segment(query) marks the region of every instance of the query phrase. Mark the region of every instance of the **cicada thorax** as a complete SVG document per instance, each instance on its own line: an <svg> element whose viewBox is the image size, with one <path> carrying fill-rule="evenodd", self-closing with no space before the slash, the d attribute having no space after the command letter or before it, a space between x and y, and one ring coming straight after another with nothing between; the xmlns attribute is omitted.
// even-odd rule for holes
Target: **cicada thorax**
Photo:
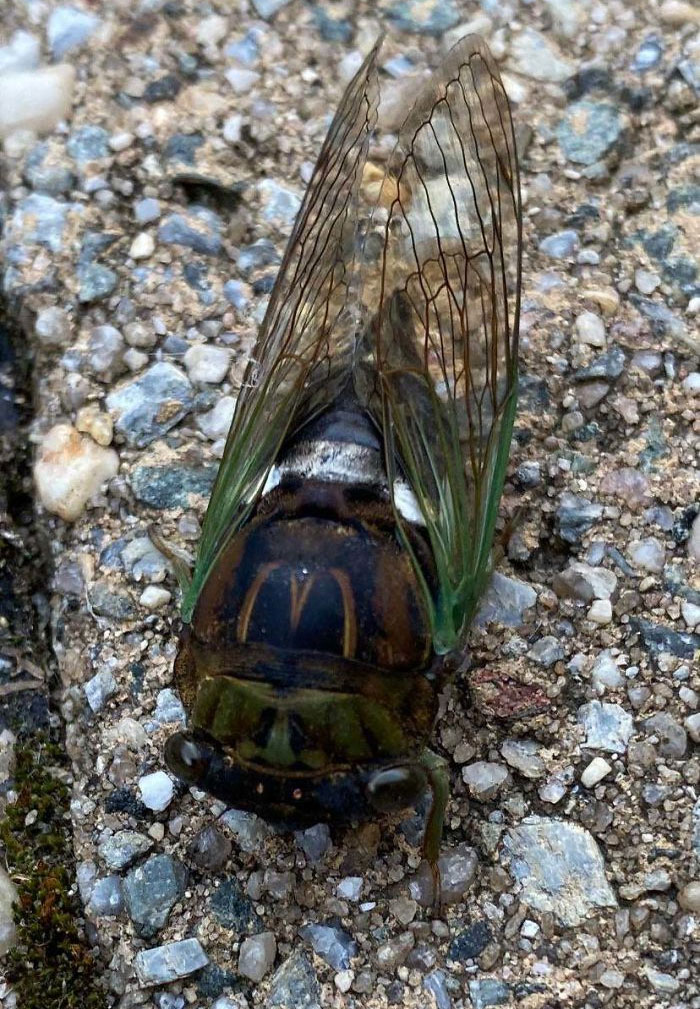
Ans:
<svg viewBox="0 0 700 1009"><path fill-rule="evenodd" d="M191 711L193 731L200 731L226 753L237 767L255 768L264 774L322 778L360 765L375 766L419 754L428 738L436 715L438 689L428 608L412 561L399 536L388 490L381 482L381 453L369 421L355 408L338 407L329 411L281 454L272 484L249 521L220 554L200 594L190 625L183 635L176 667L179 688ZM429 554L417 530L414 547L431 579Z"/></svg>

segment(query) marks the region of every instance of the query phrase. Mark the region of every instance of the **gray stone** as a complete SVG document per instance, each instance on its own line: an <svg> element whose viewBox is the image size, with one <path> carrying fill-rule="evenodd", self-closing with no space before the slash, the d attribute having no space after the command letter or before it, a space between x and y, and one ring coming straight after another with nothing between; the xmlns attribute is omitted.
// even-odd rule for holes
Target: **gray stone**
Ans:
<svg viewBox="0 0 700 1009"><path fill-rule="evenodd" d="M162 724L184 723L186 717L183 705L176 693L170 688L165 688L158 692L156 702L155 719Z"/></svg>
<svg viewBox="0 0 700 1009"><path fill-rule="evenodd" d="M99 379L103 381L109 381L124 368L123 362L125 347L125 342L120 332L113 326L106 324L94 327L89 338L86 362L90 371Z"/></svg>
<svg viewBox="0 0 700 1009"><path fill-rule="evenodd" d="M272 179L264 179L257 186L263 200L263 215L266 220L279 221L285 225L292 226L301 204L301 199L298 194L280 185Z"/></svg>
<svg viewBox="0 0 700 1009"><path fill-rule="evenodd" d="M453 0L395 0L387 10L387 18L400 30L413 33L440 35L457 25L460 19L460 11Z"/></svg>
<svg viewBox="0 0 700 1009"><path fill-rule="evenodd" d="M633 541L628 548L628 553L630 560L635 567L654 573L661 573L664 568L666 555L664 546L659 540L651 537L641 540Z"/></svg>
<svg viewBox="0 0 700 1009"><path fill-rule="evenodd" d="M131 475L131 486L136 499L155 509L186 508L192 504L191 497L209 497L217 472L217 466L191 467L184 465L174 466L139 466L134 468Z"/></svg>
<svg viewBox="0 0 700 1009"><path fill-rule="evenodd" d="M614 907L618 904L605 876L603 859L594 838L579 825L562 820L533 816L508 831L504 838L503 855L512 875L521 886L520 898L529 908L554 914L564 926L576 926L581 924L595 907Z"/></svg>
<svg viewBox="0 0 700 1009"><path fill-rule="evenodd" d="M47 38L54 60L59 61L69 52L83 45L94 33L100 25L100 20L96 16L81 9L69 6L59 6L52 11L47 21Z"/></svg>
<svg viewBox="0 0 700 1009"><path fill-rule="evenodd" d="M94 881L86 909L89 915L112 917L119 915L124 907L121 878L117 875L110 875Z"/></svg>
<svg viewBox="0 0 700 1009"><path fill-rule="evenodd" d="M539 754L540 746L536 741L527 739L506 739L501 747L501 753L507 764L515 769L526 778L535 779L542 777L545 772L545 764Z"/></svg>
<svg viewBox="0 0 700 1009"><path fill-rule="evenodd" d="M554 576L553 585L554 590L560 598L572 598L591 603L594 599L609 599L615 591L617 583L617 578L614 573L603 567L594 567L583 562L573 562L562 572L558 573Z"/></svg>
<svg viewBox="0 0 700 1009"><path fill-rule="evenodd" d="M107 668L103 668L96 673L92 678L85 683L84 690L89 706L93 712L99 712L109 698L117 691L118 687L117 683L111 671Z"/></svg>
<svg viewBox="0 0 700 1009"><path fill-rule="evenodd" d="M564 658L565 654L564 648L558 638L550 635L546 635L535 642L528 653L528 657L538 664L548 669Z"/></svg>
<svg viewBox="0 0 700 1009"><path fill-rule="evenodd" d="M30 152L26 160L23 173L26 181L35 191L46 193L52 196L56 196L69 193L76 182L74 174L70 167L49 154L49 146L47 142L43 142L36 145Z"/></svg>
<svg viewBox="0 0 700 1009"><path fill-rule="evenodd" d="M595 504L586 498L574 495L569 492L563 492L560 496L555 516L557 532L564 541L571 544L578 544L585 532L603 515L603 505Z"/></svg>
<svg viewBox="0 0 700 1009"><path fill-rule="evenodd" d="M642 618L630 617L630 626L639 634L643 644L652 655L657 656L662 653L669 653L681 658L693 659L700 646L700 634L695 633L677 632L672 628L656 624Z"/></svg>
<svg viewBox="0 0 700 1009"><path fill-rule="evenodd" d="M495 978L483 978L478 980L469 981L469 990L473 1009L485 1009L489 1006L506 1005L510 1000L510 988L506 983Z"/></svg>
<svg viewBox="0 0 700 1009"><path fill-rule="evenodd" d="M218 255L222 248L221 239L222 226L220 217L206 207L191 207L187 213L175 213L167 216L159 226L158 237L161 242L183 246L203 255Z"/></svg>
<svg viewBox="0 0 700 1009"><path fill-rule="evenodd" d="M357 953L357 945L348 933L337 927L320 924L311 924L301 927L298 934L310 943L315 952L336 971L349 968L351 958Z"/></svg>
<svg viewBox="0 0 700 1009"><path fill-rule="evenodd" d="M436 1009L451 1009L453 1003L446 984L445 975L444 971L437 969L427 973L423 980L423 985L426 991L434 997Z"/></svg>
<svg viewBox="0 0 700 1009"><path fill-rule="evenodd" d="M626 361L625 355L621 348L614 346L594 359L589 365L577 369L573 377L576 382L585 382L595 379L616 379L622 374Z"/></svg>
<svg viewBox="0 0 700 1009"><path fill-rule="evenodd" d="M331 838L330 829L327 824L317 824L302 831L296 831L295 836L296 840L309 862L313 864L319 862L327 852L331 846Z"/></svg>
<svg viewBox="0 0 700 1009"><path fill-rule="evenodd" d="M210 962L197 938L189 938L138 952L133 960L140 986L145 987L168 983L188 976L206 966Z"/></svg>
<svg viewBox="0 0 700 1009"><path fill-rule="evenodd" d="M142 448L167 432L189 412L194 400L192 388L187 378L180 369L167 362L161 362L153 365L141 375L115 389L107 398L107 407L114 416L116 429L123 434L129 445Z"/></svg>
<svg viewBox="0 0 700 1009"><path fill-rule="evenodd" d="M12 219L10 234L21 235L21 244L39 244L44 246L55 253L62 251L64 233L66 226L68 213L73 206L42 193L32 193L18 203Z"/></svg>
<svg viewBox="0 0 700 1009"><path fill-rule="evenodd" d="M152 840L143 834L130 830L121 830L101 841L98 846L98 852L105 865L110 869L118 871L126 868L150 850L153 844Z"/></svg>
<svg viewBox="0 0 700 1009"><path fill-rule="evenodd" d="M78 266L76 271L79 283L78 290L78 300L84 304L102 300L108 297L115 289L118 283L118 275L110 268L97 263L86 263Z"/></svg>
<svg viewBox="0 0 700 1009"><path fill-rule="evenodd" d="M586 734L584 743L586 747L613 753L624 753L633 730L634 723L632 716L617 704L607 703L594 700L579 707L578 712L578 719L584 728Z"/></svg>
<svg viewBox="0 0 700 1009"><path fill-rule="evenodd" d="M290 2L290 0L252 0L253 6L258 16L264 19L269 20Z"/></svg>
<svg viewBox="0 0 700 1009"><path fill-rule="evenodd" d="M89 592L90 603L93 613L99 616L104 616L116 621L129 620L134 614L134 608L130 598L122 593L112 591L108 583L99 580L91 586Z"/></svg>
<svg viewBox="0 0 700 1009"><path fill-rule="evenodd" d="M71 134L66 143L66 151L76 162L83 163L98 160L108 157L110 152L109 145L109 131L97 126L89 125L80 128Z"/></svg>
<svg viewBox="0 0 700 1009"><path fill-rule="evenodd" d="M493 622L512 627L520 626L524 621L525 611L535 605L537 598L535 590L528 584L495 572L487 589L483 596L475 621L477 626L485 626L489 623Z"/></svg>
<svg viewBox="0 0 700 1009"><path fill-rule="evenodd" d="M229 303L241 313L249 303L249 299L246 295L242 283L232 278L223 285L223 294Z"/></svg>
<svg viewBox="0 0 700 1009"><path fill-rule="evenodd" d="M478 858L474 849L467 844L460 844L445 852L438 860L441 884L441 902L446 905L460 902L473 883L478 866ZM408 890L409 896L425 908L433 904L433 878L427 863L423 862L419 870L409 881Z"/></svg>
<svg viewBox="0 0 700 1009"><path fill-rule="evenodd" d="M571 229L568 229L551 235L541 240L538 247L543 254L555 259L564 259L572 257L579 247L579 237L577 232Z"/></svg>
<svg viewBox="0 0 700 1009"><path fill-rule="evenodd" d="M267 1009L320 1009L320 986L315 971L309 958L303 950L297 948L276 971L271 980L265 1005Z"/></svg>
<svg viewBox="0 0 700 1009"><path fill-rule="evenodd" d="M686 338L686 328L682 319L671 311L665 303L652 300L636 294L632 293L627 297L641 314L651 322L652 333L656 336L668 336L682 340Z"/></svg>
<svg viewBox="0 0 700 1009"><path fill-rule="evenodd" d="M274 964L277 949L276 940L274 934L268 931L244 939L240 947L238 966L239 973L256 983L260 982Z"/></svg>
<svg viewBox="0 0 700 1009"><path fill-rule="evenodd" d="M609 689L619 689L624 685L625 679L618 666L611 654L609 650L601 652L596 659L591 671L591 679L598 692L602 693Z"/></svg>
<svg viewBox="0 0 700 1009"><path fill-rule="evenodd" d="M462 777L469 790L470 795L479 801L486 801L494 797L508 779L508 772L506 767L498 763L483 761L477 761L462 768Z"/></svg>
<svg viewBox="0 0 700 1009"><path fill-rule="evenodd" d="M237 844L245 852L257 852L267 838L271 835L272 831L269 825L254 813L238 810L228 810L221 816L221 820L234 835Z"/></svg>
<svg viewBox="0 0 700 1009"><path fill-rule="evenodd" d="M561 83L573 75L575 68L574 64L560 54L546 36L534 29L528 27L518 33L511 42L511 62L515 71L534 80L557 83Z"/></svg>
<svg viewBox="0 0 700 1009"><path fill-rule="evenodd" d="M221 869L229 859L233 847L231 841L220 832L212 823L201 829L195 836L188 847L188 852L194 863L201 868L213 871Z"/></svg>
<svg viewBox="0 0 700 1009"><path fill-rule="evenodd" d="M145 938L151 938L166 924L171 911L176 902L182 897L186 885L187 875L184 865L169 855L152 855L141 865L130 870L124 881L124 900L127 912L135 926L137 934Z"/></svg>
<svg viewBox="0 0 700 1009"><path fill-rule="evenodd" d="M150 197L138 200L134 205L134 216L136 221L141 224L147 224L159 219L161 212L160 203L156 198Z"/></svg>
<svg viewBox="0 0 700 1009"><path fill-rule="evenodd" d="M676 721L668 712L659 712L646 719L643 724L645 731L658 737L657 749L662 756L671 759L680 759L685 756L687 747L687 733L683 726Z"/></svg>
<svg viewBox="0 0 700 1009"><path fill-rule="evenodd" d="M239 252L237 262L238 267L243 276L247 276L255 270L265 266L280 263L280 255L272 242L267 239L260 239L250 245L242 247Z"/></svg>
<svg viewBox="0 0 700 1009"><path fill-rule="evenodd" d="M57 347L65 344L70 341L71 333L70 321L67 313L62 309L56 306L50 306L40 311L37 315L34 325L34 331L39 341L44 345L50 347Z"/></svg>
<svg viewBox="0 0 700 1009"><path fill-rule="evenodd" d="M222 882L212 895L209 902L210 909L217 921L223 926L239 933L252 933L259 929L262 923L251 902L243 892L239 882L235 877L230 877Z"/></svg>
<svg viewBox="0 0 700 1009"><path fill-rule="evenodd" d="M590 165L602 159L619 140L623 128L618 110L610 104L593 102L587 98L570 105L557 128L557 136L563 152L570 161L577 164Z"/></svg>

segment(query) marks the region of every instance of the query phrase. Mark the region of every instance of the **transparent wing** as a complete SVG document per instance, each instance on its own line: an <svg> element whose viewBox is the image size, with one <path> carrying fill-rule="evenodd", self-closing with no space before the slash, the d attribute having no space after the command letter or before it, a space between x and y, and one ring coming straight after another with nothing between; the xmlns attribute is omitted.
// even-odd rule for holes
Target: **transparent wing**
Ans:
<svg viewBox="0 0 700 1009"><path fill-rule="evenodd" d="M285 437L333 400L350 376L356 327L353 311L353 289L357 195L377 106L376 59L378 41L347 88L329 130L296 221L246 373L203 527L194 575L183 596L183 620L189 620L200 590L219 552L251 513Z"/></svg>
<svg viewBox="0 0 700 1009"><path fill-rule="evenodd" d="M467 626L484 585L510 444L516 397L521 245L521 207L514 135L508 101L494 60L482 39L471 35L459 42L425 88L404 123L380 193L370 240L380 251L375 284L367 282L363 298L375 312L356 377L357 389L383 429L390 478L402 469L419 503L437 566L439 598L432 598L435 648L442 652L454 647Z"/></svg>

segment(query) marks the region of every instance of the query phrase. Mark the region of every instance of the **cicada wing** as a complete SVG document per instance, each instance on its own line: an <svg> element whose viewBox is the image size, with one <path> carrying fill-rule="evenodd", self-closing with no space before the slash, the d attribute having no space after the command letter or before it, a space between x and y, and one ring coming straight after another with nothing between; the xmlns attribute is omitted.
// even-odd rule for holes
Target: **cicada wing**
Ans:
<svg viewBox="0 0 700 1009"><path fill-rule="evenodd" d="M403 471L419 503L437 566L438 598L432 598L435 649L443 652L455 646L469 622L484 583L507 462L515 408L521 261L521 210L518 167L509 104L494 60L482 39L470 35L458 43L424 89L401 128L374 213L371 238L382 247L375 289L368 278L364 293L376 315L356 371L356 385L383 429L390 478Z"/></svg>
<svg viewBox="0 0 700 1009"><path fill-rule="evenodd" d="M356 215L357 196L377 107L376 57L381 42L377 42L346 89L324 143L294 226L245 377L204 522L194 574L183 598L183 619L189 620L200 591L220 550L250 514L285 438L333 400L350 375L356 326L353 310Z"/></svg>

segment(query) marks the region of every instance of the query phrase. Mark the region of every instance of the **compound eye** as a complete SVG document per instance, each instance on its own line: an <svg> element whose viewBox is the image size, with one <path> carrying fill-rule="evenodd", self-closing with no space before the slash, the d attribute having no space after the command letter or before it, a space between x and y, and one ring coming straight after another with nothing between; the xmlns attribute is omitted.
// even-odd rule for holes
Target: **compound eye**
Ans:
<svg viewBox="0 0 700 1009"><path fill-rule="evenodd" d="M198 785L204 778L209 766L210 758L208 752L202 747L190 736L182 732L172 734L165 743L164 752L165 761L172 772L180 779L191 785Z"/></svg>
<svg viewBox="0 0 700 1009"><path fill-rule="evenodd" d="M414 804L424 792L428 783L425 773L420 766L409 765L384 769L378 772L369 780L366 786L368 800L377 811L384 813L389 813L401 810Z"/></svg>

